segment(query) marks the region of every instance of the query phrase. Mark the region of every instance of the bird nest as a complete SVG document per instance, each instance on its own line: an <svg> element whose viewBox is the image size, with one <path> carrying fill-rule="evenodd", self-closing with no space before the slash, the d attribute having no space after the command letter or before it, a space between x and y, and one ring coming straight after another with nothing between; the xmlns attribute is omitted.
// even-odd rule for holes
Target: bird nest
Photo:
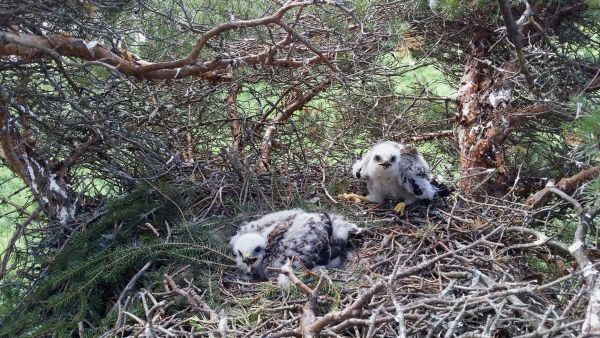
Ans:
<svg viewBox="0 0 600 338"><path fill-rule="evenodd" d="M293 284L289 290L281 289L275 280L257 283L241 278L232 267L220 270L219 285L206 289L197 288L192 278L177 278L185 274L186 266L174 273L164 275L163 287L153 292L143 290L129 297L126 305L119 310L116 325L103 336L134 336L283 337L311 337L320 336L343 337L507 337L578 336L585 319L589 316L589 273L597 267L597 261L584 269L577 267L577 260L558 250L558 245L569 245L548 237L531 227L537 215L522 205L507 201L476 202L457 194L429 206L410 207L405 216L400 217L385 206L338 204L334 208L366 229L353 242L353 248L343 268L324 271L293 270L285 266L278 271L287 275ZM126 307L141 306L145 316L135 316ZM216 293L219 297L219 302L211 301Z"/></svg>

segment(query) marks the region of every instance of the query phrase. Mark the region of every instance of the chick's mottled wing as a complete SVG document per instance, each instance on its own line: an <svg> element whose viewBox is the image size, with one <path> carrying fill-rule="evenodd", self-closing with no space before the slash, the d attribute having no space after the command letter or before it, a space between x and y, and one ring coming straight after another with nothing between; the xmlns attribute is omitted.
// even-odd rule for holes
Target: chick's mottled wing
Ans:
<svg viewBox="0 0 600 338"><path fill-rule="evenodd" d="M269 239L269 248L266 255L266 260L267 266L278 267L282 266L288 258L294 259L296 267L300 263L310 269L318 265L325 265L329 262L331 255L331 251L329 240L332 232L331 221L317 214L307 214L301 216L288 228L284 230L275 229Z"/></svg>
<svg viewBox="0 0 600 338"><path fill-rule="evenodd" d="M274 228L269 234L267 238L267 245L265 251L265 266L270 267L281 267L285 262L287 257L286 254L286 247L285 243L283 239L291 224L292 223L286 222L282 222L277 224Z"/></svg>
<svg viewBox="0 0 600 338"><path fill-rule="evenodd" d="M301 238L300 245L296 247L297 255L303 265L310 269L320 265L327 265L331 258L331 251L330 240L332 232L331 221L328 216L326 217L321 216L319 217L315 217L314 222L310 222L306 224L306 235Z"/></svg>
<svg viewBox="0 0 600 338"><path fill-rule="evenodd" d="M320 231L320 235L317 239L315 245L315 249L314 251L317 257L314 265L326 265L330 262L333 257L332 238L333 240L333 224L332 219L328 213L324 213L320 215L320 224L316 225Z"/></svg>
<svg viewBox="0 0 600 338"><path fill-rule="evenodd" d="M400 172L398 177L404 189L419 199L432 199L435 190L431 184L429 168L423 157L419 154L415 148L401 145L400 150L399 170Z"/></svg>
<svg viewBox="0 0 600 338"><path fill-rule="evenodd" d="M277 225L282 224L291 224L294 218L305 211L299 209L289 209L291 210L286 210L268 214L258 219L241 225L235 235L230 240L230 245L234 244L238 237L246 233L255 232L266 238L267 238Z"/></svg>

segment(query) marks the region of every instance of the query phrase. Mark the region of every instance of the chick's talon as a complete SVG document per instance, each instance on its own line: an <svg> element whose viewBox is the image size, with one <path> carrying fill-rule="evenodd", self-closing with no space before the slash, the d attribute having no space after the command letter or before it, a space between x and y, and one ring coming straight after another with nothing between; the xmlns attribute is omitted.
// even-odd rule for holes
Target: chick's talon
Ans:
<svg viewBox="0 0 600 338"><path fill-rule="evenodd" d="M356 194L352 194L344 193L337 196L339 199L348 201L356 203L364 202L368 201L366 197Z"/></svg>
<svg viewBox="0 0 600 338"><path fill-rule="evenodd" d="M400 202L395 206L393 210L399 215L402 216L404 215L405 207L406 209L406 204L404 202Z"/></svg>

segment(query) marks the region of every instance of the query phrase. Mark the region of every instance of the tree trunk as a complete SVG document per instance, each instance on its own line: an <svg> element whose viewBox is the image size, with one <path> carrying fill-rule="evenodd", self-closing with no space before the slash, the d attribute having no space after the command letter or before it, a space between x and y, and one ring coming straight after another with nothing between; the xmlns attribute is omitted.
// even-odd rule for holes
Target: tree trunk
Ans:
<svg viewBox="0 0 600 338"><path fill-rule="evenodd" d="M16 175L20 176L30 189L38 204L47 214L50 220L65 224L74 217L78 208L82 201L72 189L69 183L68 171L77 159L84 153L86 149L100 140L99 135L95 135L67 158L62 161L44 159L36 150L36 138L32 135L28 137L23 137L16 126L16 121L20 121L26 130L28 121L24 118L18 119L9 118L8 106L11 99L6 92L0 92L0 155L8 166ZM26 112L29 108L25 102L19 102L18 97L14 105Z"/></svg>
<svg viewBox="0 0 600 338"><path fill-rule="evenodd" d="M502 101L498 102L490 100L490 94L504 90L501 75L486 63L479 61L487 59L487 52L483 46L477 46L473 51L466 65L464 74L461 81L458 93L457 104L458 109L457 116L461 179L459 186L464 193L475 196L486 194L498 195L503 193L508 185L508 175L505 165L504 153L502 146L511 129L510 120L508 114L508 102ZM508 68L508 73L512 73Z"/></svg>

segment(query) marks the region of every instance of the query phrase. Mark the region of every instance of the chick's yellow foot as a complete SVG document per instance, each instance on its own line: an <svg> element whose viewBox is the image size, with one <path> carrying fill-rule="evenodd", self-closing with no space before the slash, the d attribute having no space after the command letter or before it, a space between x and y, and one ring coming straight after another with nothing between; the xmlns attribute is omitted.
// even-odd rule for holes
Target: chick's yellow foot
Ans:
<svg viewBox="0 0 600 338"><path fill-rule="evenodd" d="M344 193L337 196L338 199L344 200L356 203L365 202L367 202L368 201L366 197L361 195Z"/></svg>
<svg viewBox="0 0 600 338"><path fill-rule="evenodd" d="M406 206L406 204L404 202L400 202L395 206L393 210L398 214L403 217Z"/></svg>

